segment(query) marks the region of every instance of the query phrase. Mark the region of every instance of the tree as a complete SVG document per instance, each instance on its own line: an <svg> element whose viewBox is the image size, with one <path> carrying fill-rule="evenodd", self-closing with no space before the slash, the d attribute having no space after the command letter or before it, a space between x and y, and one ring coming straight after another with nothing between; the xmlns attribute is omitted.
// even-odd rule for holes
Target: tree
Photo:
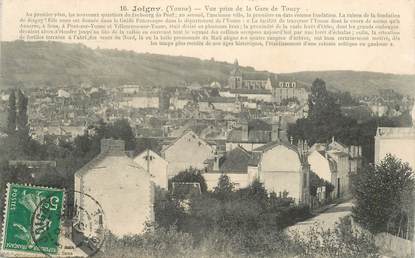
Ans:
<svg viewBox="0 0 415 258"><path fill-rule="evenodd" d="M325 189L324 196L322 196L324 202L330 201L331 199L331 193L333 192L334 188L333 184L332 184L328 181L321 178L315 173L312 171L310 171L310 185L309 190L310 196L314 197L312 204L314 208L314 200L316 199L318 190L319 188L324 186Z"/></svg>
<svg viewBox="0 0 415 258"><path fill-rule="evenodd" d="M233 183L231 182L229 177L225 174L223 172L219 178L217 186L214 189L214 193L217 197L217 198L222 200L224 199L233 192L234 188L235 188Z"/></svg>
<svg viewBox="0 0 415 258"><path fill-rule="evenodd" d="M257 179L251 183L249 187L241 189L238 190L238 195L239 193L241 199L253 200L259 204L263 207L269 206L268 205L268 193L263 184Z"/></svg>
<svg viewBox="0 0 415 258"><path fill-rule="evenodd" d="M22 90L19 89L17 93L18 95L18 111L16 121L17 129L19 137L23 143L23 144L27 143L27 142L29 138L29 132L28 117L27 113L28 107L28 98L23 94Z"/></svg>
<svg viewBox="0 0 415 258"><path fill-rule="evenodd" d="M12 90L9 96L8 112L7 125L7 132L10 134L14 134L16 130L16 99L15 90Z"/></svg>
<svg viewBox="0 0 415 258"><path fill-rule="evenodd" d="M357 222L374 233L383 232L387 232L396 227L396 225L390 225L394 220L397 214L405 213L407 218L411 218L412 222L408 224L413 224L413 210L415 182L413 172L408 163L404 163L392 155L388 154L378 165L368 167L366 171L362 171L353 178L353 192L356 203L353 209L353 216Z"/></svg>
<svg viewBox="0 0 415 258"><path fill-rule="evenodd" d="M107 138L111 138L124 140L126 149L129 150L134 150L135 146L135 136L131 127L127 119L120 119L111 124L108 124L105 128L105 137Z"/></svg>
<svg viewBox="0 0 415 258"><path fill-rule="evenodd" d="M297 120L296 124L290 126L289 129L288 134L296 139L307 139L309 143L322 142L326 142L333 136L342 138L349 138L350 130L346 130L355 125L357 121L343 117L341 113L340 106L337 102L335 96L327 91L325 83L322 79L317 78L313 83L311 89L311 93L309 97L309 114L307 118Z"/></svg>
<svg viewBox="0 0 415 258"><path fill-rule="evenodd" d="M191 183L198 183L200 184L201 192L204 193L207 191L207 186L204 178L200 171L200 170L194 168L190 168L183 171L182 171L172 178L169 182L169 189L171 189L171 184L172 182Z"/></svg>

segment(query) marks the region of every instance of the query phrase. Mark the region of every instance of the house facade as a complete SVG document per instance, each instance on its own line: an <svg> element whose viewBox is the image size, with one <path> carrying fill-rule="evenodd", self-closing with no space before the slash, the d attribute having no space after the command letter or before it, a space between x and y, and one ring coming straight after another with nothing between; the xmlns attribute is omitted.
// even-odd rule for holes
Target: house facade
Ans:
<svg viewBox="0 0 415 258"><path fill-rule="evenodd" d="M309 199L309 166L307 162L306 145L302 144L300 148L289 144L283 143L276 141L252 150L254 151L249 151L240 146L235 147L235 148L220 155L216 155L214 159L209 160L206 171L203 175L207 183L209 189L213 189L218 183L219 178L222 174L226 174L235 185L235 188L243 188L248 186L255 180L259 180L268 192L282 193L286 192L297 203L308 203Z"/></svg>
<svg viewBox="0 0 415 258"><path fill-rule="evenodd" d="M96 212L96 203L85 196L91 196L99 203L102 208L105 217L99 219L101 223L105 223L105 228L117 236L120 237L132 234L141 234L145 229L146 223L154 221L154 187L149 174L146 170L137 164L125 154L125 144L123 140L101 139L101 153L75 173L75 204L83 209L89 214ZM89 219L84 216L81 222L87 224Z"/></svg>
<svg viewBox="0 0 415 258"><path fill-rule="evenodd" d="M158 186L165 189L168 189L168 162L155 152L151 150L147 149L135 157L134 160L139 166L143 168L149 173L151 177L153 182Z"/></svg>
<svg viewBox="0 0 415 258"><path fill-rule="evenodd" d="M310 169L321 178L329 182L334 186L334 190L332 193L332 198L338 198L350 195L351 186L350 183L350 176L357 173L361 167L362 163L362 158L361 147L352 145L351 146L347 146L333 139L330 144L320 143L314 144L310 149L308 155L308 160L310 165Z"/></svg>
<svg viewBox="0 0 415 258"><path fill-rule="evenodd" d="M226 174L236 189L244 188L249 186L254 180L258 178L258 169L256 165L250 165L253 160L253 154L242 147L238 145L237 147L228 152L222 153L216 153L214 158L206 161L207 166L206 171L203 175L205 179L207 186L209 190L213 190L217 186L219 179L222 174Z"/></svg>
<svg viewBox="0 0 415 258"><path fill-rule="evenodd" d="M306 154L308 150L307 144L300 142L298 146L281 142L272 142L254 150L254 152L259 153L261 158L258 161L258 171L260 182L263 183L268 192L282 193L287 192L289 197L293 198L296 203L309 203L309 166Z"/></svg>
<svg viewBox="0 0 415 258"><path fill-rule="evenodd" d="M404 162L408 162L412 169L415 169L415 127L377 127L377 133L375 137L375 159L374 157L375 164L379 164L386 156L387 154L391 154L400 159Z"/></svg>
<svg viewBox="0 0 415 258"><path fill-rule="evenodd" d="M213 157L215 152L215 147L211 145L202 139L196 134L192 131L186 131L182 136L178 138L169 145L162 150L161 155L168 163L168 177L172 177L176 175L180 172L190 168L203 169L205 168L205 161Z"/></svg>

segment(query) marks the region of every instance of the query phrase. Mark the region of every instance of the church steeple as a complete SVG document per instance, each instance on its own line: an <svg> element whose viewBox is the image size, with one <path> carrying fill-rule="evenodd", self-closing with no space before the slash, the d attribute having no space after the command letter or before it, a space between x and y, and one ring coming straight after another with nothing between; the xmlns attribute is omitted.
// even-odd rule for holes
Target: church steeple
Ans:
<svg viewBox="0 0 415 258"><path fill-rule="evenodd" d="M234 63L234 67L230 73L229 82L230 89L231 88L235 89L237 88L241 88L242 86L242 73L241 73L238 61L238 59L235 59Z"/></svg>

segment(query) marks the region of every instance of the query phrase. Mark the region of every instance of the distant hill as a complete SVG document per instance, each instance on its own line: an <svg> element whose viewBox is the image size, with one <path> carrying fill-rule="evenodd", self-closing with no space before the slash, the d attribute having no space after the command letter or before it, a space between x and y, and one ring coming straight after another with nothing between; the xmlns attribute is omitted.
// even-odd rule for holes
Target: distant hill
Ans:
<svg viewBox="0 0 415 258"><path fill-rule="evenodd" d="M373 72L359 71L311 71L288 73L298 80L305 82L310 83L316 78L322 78L327 84L329 89L334 90L348 91L353 94L358 95L364 95L377 94L382 89L391 89L402 94L415 96L415 75L408 75L390 74Z"/></svg>
<svg viewBox="0 0 415 258"><path fill-rule="evenodd" d="M102 84L113 86L124 84L147 84L165 87L183 85L187 83L197 82L201 84L206 84L216 81L226 83L229 73L233 69L233 64L211 60L201 60L197 58L152 54L121 50L101 49L92 49L80 44L71 44L55 42L34 42L15 41L11 42L1 42L1 71L0 86L3 87L76 86L81 83ZM400 75L365 72L341 71L325 71L323 72L301 72L286 74L284 75L292 76L306 85L311 85L312 81L318 77L325 80L329 88L345 91L349 91L353 94L370 94L377 93L378 89L391 88L406 95L414 92L415 80L415 75ZM253 67L244 67L242 71L255 72Z"/></svg>

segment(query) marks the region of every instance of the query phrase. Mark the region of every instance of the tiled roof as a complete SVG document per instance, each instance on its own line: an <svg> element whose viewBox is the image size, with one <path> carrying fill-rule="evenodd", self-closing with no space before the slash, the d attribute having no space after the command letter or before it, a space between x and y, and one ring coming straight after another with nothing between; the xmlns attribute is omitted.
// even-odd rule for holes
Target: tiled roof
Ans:
<svg viewBox="0 0 415 258"><path fill-rule="evenodd" d="M243 147L239 146L226 153L220 158L219 165L219 171L213 171L214 159L207 160L208 166L208 171L211 173L219 172L228 173L247 173L247 169L249 164L254 163L251 161L258 159L258 154L254 154L246 150Z"/></svg>
<svg viewBox="0 0 415 258"><path fill-rule="evenodd" d="M272 141L274 142L270 142L264 145L254 149L253 151L256 152L264 152L275 147L275 146L282 145L298 153L298 150L296 146L280 141Z"/></svg>
<svg viewBox="0 0 415 258"><path fill-rule="evenodd" d="M248 123L248 130L256 130L267 131L271 131L272 128L271 125L262 120L258 119L253 119L255 120L250 120Z"/></svg>
<svg viewBox="0 0 415 258"><path fill-rule="evenodd" d="M245 142L258 143L268 143L271 139L271 129L272 129L271 125L261 120L257 119L253 120L248 121L248 140ZM240 127L232 130L229 134L227 138L228 142L242 142L242 128Z"/></svg>
<svg viewBox="0 0 415 258"><path fill-rule="evenodd" d="M251 152L251 159L249 161L248 165L251 166L257 166L261 159L262 155L262 153L260 152Z"/></svg>
<svg viewBox="0 0 415 258"><path fill-rule="evenodd" d="M270 141L271 136L269 131L266 132L262 131L252 131L248 133L248 140L244 141L242 139L242 129L240 128L234 128L229 134L227 138L228 143L229 142L241 142L260 143L265 143Z"/></svg>

